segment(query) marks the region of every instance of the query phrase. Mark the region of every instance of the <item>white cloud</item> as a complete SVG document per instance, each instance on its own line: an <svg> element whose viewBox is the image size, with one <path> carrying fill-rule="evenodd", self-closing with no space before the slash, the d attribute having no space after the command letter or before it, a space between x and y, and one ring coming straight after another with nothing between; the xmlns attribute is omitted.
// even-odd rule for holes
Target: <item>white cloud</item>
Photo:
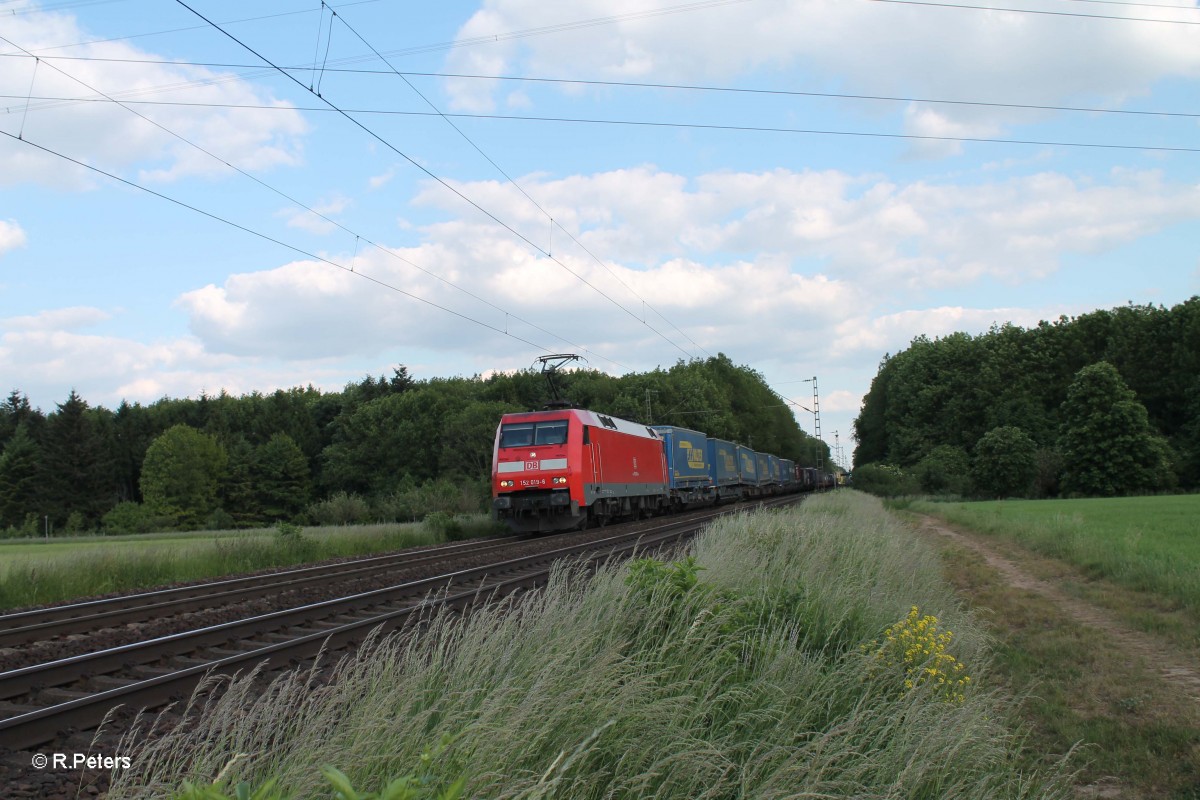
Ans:
<svg viewBox="0 0 1200 800"><path fill-rule="evenodd" d="M133 62L156 59L156 55L116 40L73 47L71 54L82 58L117 59L124 61L41 61L35 72L33 59L9 58L0 75L0 93L24 98L32 85L35 96L97 99L103 93L118 99L181 100L190 103L272 106L277 109L191 108L180 106L132 106L137 113L207 149L221 159L251 172L300 163L302 138L308 127L297 111L236 76L198 67ZM32 101L26 114L25 103L12 104L0 114L0 129L112 172L135 167L139 180L163 182L191 174L226 174L229 168L126 109L109 102ZM0 143L0 185L30 182L76 188L90 186L93 179L85 170L6 137ZM37 13L5 18L5 36L18 47L34 52L90 38L68 14Z"/></svg>
<svg viewBox="0 0 1200 800"><path fill-rule="evenodd" d="M0 327L13 331L43 332L62 331L73 331L96 325L111 318L111 314L101 309L90 307L71 307L42 312L38 314L0 319Z"/></svg>
<svg viewBox="0 0 1200 800"><path fill-rule="evenodd" d="M368 179L368 185L371 190L376 190L382 188L393 180L397 170L393 167L378 175L372 176Z"/></svg>
<svg viewBox="0 0 1200 800"><path fill-rule="evenodd" d="M1200 186L1169 182L1161 172L1116 170L1105 183L1084 181L1049 172L976 185L945 184L920 181L901 186L878 176L826 171L715 172L694 178L643 167L553 180L531 176L519 179L523 187L591 252L632 264L654 264L679 257L726 259L720 254L743 253L756 262L766 254L784 254L797 269L913 289L967 286L986 276L1017 284L1053 273L1065 254L1102 252L1182 221L1200 219ZM465 195L492 209L540 245L546 218L509 184L482 181L453 184ZM461 202L439 185L428 185L413 202L461 214ZM469 239L478 226L452 221L428 229L435 240ZM584 255L570 242L556 239L555 252Z"/></svg>
<svg viewBox="0 0 1200 800"><path fill-rule="evenodd" d="M351 205L351 199L338 195L329 200L312 206L312 210L292 208L280 212L279 216L287 217L286 223L288 227L300 229L319 235L329 234L337 229L337 225L330 218L339 214Z"/></svg>
<svg viewBox="0 0 1200 800"><path fill-rule="evenodd" d="M877 316L877 309L915 301L927 290L969 286L984 278L1020 284L1050 274L1066 254L1101 252L1185 219L1200 218L1200 188L1168 183L1159 172L1114 172L1104 185L1047 173L966 187L919 182L901 186L876 176L823 172L710 173L692 180L648 167L557 179L526 175L520 183L588 248L556 235L551 260L494 223L457 218L462 202L439 186L426 186L414 202L447 212L449 219L422 228L420 244L391 251L359 250L354 274L319 262L299 261L266 271L237 274L179 297L193 331L209 352L286 359L369 356L393 347L418 347L469 356L487 367L509 368L513 353L525 360L537 344L552 351L588 349L629 367L630 352L652 365L706 352L753 350L759 358L804 360L827 350L828 331L838 330L835 351L848 355L902 348L915 333L938 335L964 326L982 330L994 321L1037 322L1040 314L1020 307L981 310L955 306ZM456 187L540 243L546 220L512 185L484 180ZM345 253L329 256L335 263L350 263Z"/></svg>
<svg viewBox="0 0 1200 800"><path fill-rule="evenodd" d="M840 411L858 413L861 407L863 395L845 390L834 390L821 399L822 411Z"/></svg>
<svg viewBox="0 0 1200 800"><path fill-rule="evenodd" d="M24 231L15 220L7 220L0 219L0 255L9 250L24 246L27 242L27 237Z"/></svg>
<svg viewBox="0 0 1200 800"><path fill-rule="evenodd" d="M149 342L122 337L83 334L74 329L103 320L107 315L95 309L57 309L29 317L0 320L0 373L14 380L4 390L17 389L29 396L35 405L47 410L64 399L72 387L89 403L114 408L123 400L147 403L165 396L179 397L218 393L223 389L234 395L311 384L327 390L339 390L346 380L345 368L313 361L298 361L286 364L207 353L199 340L188 337Z"/></svg>
<svg viewBox="0 0 1200 800"><path fill-rule="evenodd" d="M906 348L915 336L924 335L932 339L963 331L975 335L985 332L993 325L1002 325L1009 322L1022 327L1034 327L1042 320L1057 319L1060 315L1076 313L1082 309L1066 306L1040 309L1018 308L969 308L961 306L944 306L935 308L905 311L879 316L867 314L847 318L837 325L832 354L835 358L849 357L858 352L867 352L874 358L885 352L895 353Z"/></svg>
<svg viewBox="0 0 1200 800"><path fill-rule="evenodd" d="M1200 57L1191 26L1029 15L1015 12L933 8L918 5L812 0L741 3L658 16L636 15L646 7L637 0L585 0L549 6L529 0L491 0L458 30L458 41L501 35L497 42L454 49L447 58L449 71L482 74L563 75L562 64L571 64L570 75L632 80L652 75L659 82L729 81L761 67L793 67L808 73L812 82L795 88L835 85L840 91L1050 105L1079 96L1117 104L1144 93L1160 78L1200 76ZM909 109L905 118L912 132L979 135L1032 118L1029 112L961 106ZM495 94L506 89L495 82L455 80L445 82L455 107L473 111L493 110ZM616 23L511 39L502 34L625 15ZM1179 13L1164 8L1105 6L1106 16L1178 18ZM886 106L871 104L872 113Z"/></svg>

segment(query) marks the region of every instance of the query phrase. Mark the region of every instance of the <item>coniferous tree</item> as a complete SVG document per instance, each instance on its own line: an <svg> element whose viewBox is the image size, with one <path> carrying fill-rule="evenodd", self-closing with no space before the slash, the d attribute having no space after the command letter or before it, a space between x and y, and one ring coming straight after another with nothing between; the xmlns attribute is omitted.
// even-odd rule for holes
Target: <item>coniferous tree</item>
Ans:
<svg viewBox="0 0 1200 800"><path fill-rule="evenodd" d="M6 445L22 422L29 423L29 429L25 432L35 439L40 437L42 423L47 420L40 411L30 407L28 396L22 394L19 390L13 389L0 405L0 449Z"/></svg>
<svg viewBox="0 0 1200 800"><path fill-rule="evenodd" d="M56 524L61 525L72 514L79 514L89 528L116 503L110 449L99 419L73 389L65 402L57 406L57 411L48 418L46 426L43 467L44 471L47 511Z"/></svg>
<svg viewBox="0 0 1200 800"><path fill-rule="evenodd" d="M42 485L41 448L29 433L29 423L21 423L0 454L0 528L19 527L30 513L40 517L44 512Z"/></svg>
<svg viewBox="0 0 1200 800"><path fill-rule="evenodd" d="M246 527L260 524L265 521L255 488L255 460L256 450L243 436L238 436L226 444L227 466L220 483L221 505L232 518L237 527Z"/></svg>
<svg viewBox="0 0 1200 800"><path fill-rule="evenodd" d="M258 506L267 521L291 520L308 504L310 493L310 477L308 463L303 453L291 437L283 433L277 433L266 443L256 448L253 461L254 489Z"/></svg>

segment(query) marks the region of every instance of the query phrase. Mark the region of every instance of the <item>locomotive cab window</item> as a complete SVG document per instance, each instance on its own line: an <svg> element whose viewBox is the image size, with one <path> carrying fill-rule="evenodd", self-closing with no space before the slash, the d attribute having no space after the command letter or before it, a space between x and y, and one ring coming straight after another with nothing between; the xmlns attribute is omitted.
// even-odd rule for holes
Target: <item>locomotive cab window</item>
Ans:
<svg viewBox="0 0 1200 800"><path fill-rule="evenodd" d="M539 446L562 444L567 441L568 420L534 423L509 423L501 426L499 447L503 448Z"/></svg>
<svg viewBox="0 0 1200 800"><path fill-rule="evenodd" d="M501 428L500 441L500 447L504 448L515 447L525 447L533 444L534 427L533 423L504 424Z"/></svg>
<svg viewBox="0 0 1200 800"><path fill-rule="evenodd" d="M538 423L536 427L535 440L535 445L553 445L565 443L567 439L568 423L565 419L561 421Z"/></svg>

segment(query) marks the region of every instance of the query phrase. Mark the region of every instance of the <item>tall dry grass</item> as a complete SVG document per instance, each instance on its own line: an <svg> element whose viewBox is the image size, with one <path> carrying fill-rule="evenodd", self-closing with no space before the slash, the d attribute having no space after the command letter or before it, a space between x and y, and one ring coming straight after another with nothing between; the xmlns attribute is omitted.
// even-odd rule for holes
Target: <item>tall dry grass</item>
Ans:
<svg viewBox="0 0 1200 800"><path fill-rule="evenodd" d="M1050 798L1069 796L1061 768L1045 774L1022 772L1016 755L1021 739L1007 724L1012 702L987 683L987 642L972 618L958 608L940 576L935 555L866 496L848 492L809 500L801 510L738 515L715 524L689 550L699 568L651 566L640 573L660 581L629 580L629 567L613 564L592 577L564 566L543 590L460 619L439 616L416 638L378 640L339 664L333 680L318 683L309 672L292 674L261 694L248 679L236 681L199 710L193 723L157 740L115 781L111 798L172 797L184 780L211 781L217 774L255 786L277 777L286 796L315 797L328 794L318 768L332 764L369 791L400 775L415 775L435 787L465 776L466 796L485 798ZM886 630L916 605L955 633L952 649L975 679L963 702L949 702L930 691L904 689L903 674L882 670L874 652Z"/></svg>

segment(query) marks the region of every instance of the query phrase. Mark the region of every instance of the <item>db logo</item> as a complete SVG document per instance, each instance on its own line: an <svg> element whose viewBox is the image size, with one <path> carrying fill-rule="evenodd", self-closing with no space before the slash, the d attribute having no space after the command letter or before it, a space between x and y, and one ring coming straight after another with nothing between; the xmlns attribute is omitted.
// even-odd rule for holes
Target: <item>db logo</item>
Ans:
<svg viewBox="0 0 1200 800"><path fill-rule="evenodd" d="M538 461L525 461L525 471L539 471L540 466Z"/></svg>

